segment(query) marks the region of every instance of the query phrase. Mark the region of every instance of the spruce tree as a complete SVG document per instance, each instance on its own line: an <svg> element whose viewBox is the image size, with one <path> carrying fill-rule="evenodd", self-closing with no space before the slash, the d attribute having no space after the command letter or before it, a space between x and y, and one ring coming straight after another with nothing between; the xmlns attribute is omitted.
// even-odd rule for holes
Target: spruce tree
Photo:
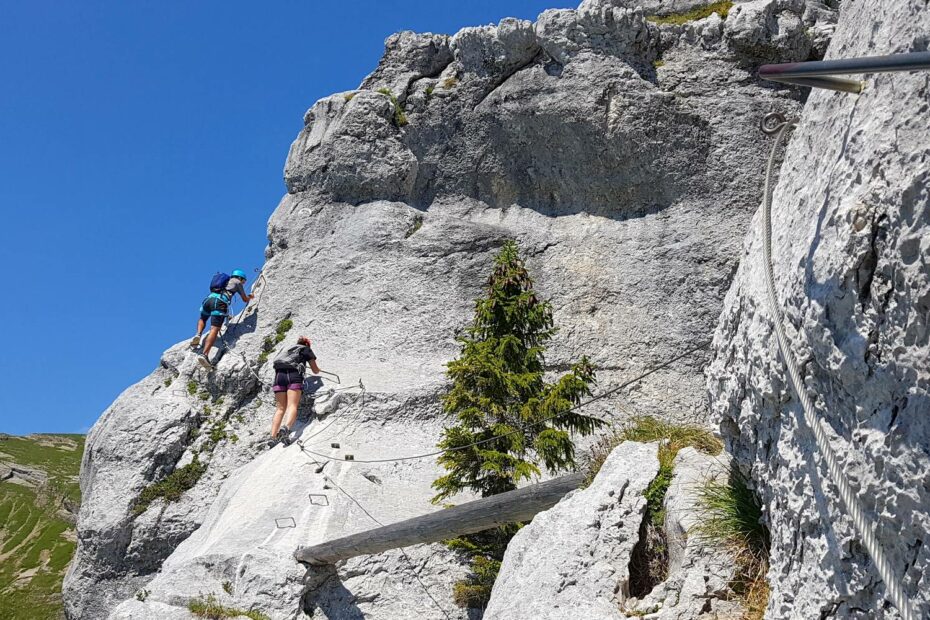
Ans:
<svg viewBox="0 0 930 620"><path fill-rule="evenodd" d="M479 493L484 497L516 489L519 483L539 475L541 462L551 474L574 467L574 447L570 433L590 434L602 421L567 410L591 393L589 387L594 382L595 372L585 356L553 384L545 381L544 353L546 345L556 332L550 302L538 299L515 241L507 241L495 259L494 269L487 283L486 296L476 300L474 320L458 339L461 346L460 357L449 363L447 373L453 384L442 400L444 413L456 417L457 423L445 429L439 448L447 451L438 460L448 472L432 484L438 492L433 501L439 502L467 489Z"/></svg>
<svg viewBox="0 0 930 620"><path fill-rule="evenodd" d="M495 259L494 269L488 281L485 296L476 300L474 320L457 339L462 347L459 358L449 363L447 373L453 384L442 400L443 411L457 421L445 430L438 447L446 451L438 459L448 473L432 483L438 492L433 501L438 503L464 490L471 490L485 497L516 489L518 484L541 474L540 463L552 474L574 467L573 432L587 435L603 422L568 410L590 394L590 387L596 377L592 366L584 356L568 372L552 384L544 381L546 346L555 333L550 302L538 298L515 241L507 241ZM449 547L463 552L471 558L472 576L454 586L454 599L462 607L480 607L486 604L507 544L521 525L515 524L448 541Z"/></svg>

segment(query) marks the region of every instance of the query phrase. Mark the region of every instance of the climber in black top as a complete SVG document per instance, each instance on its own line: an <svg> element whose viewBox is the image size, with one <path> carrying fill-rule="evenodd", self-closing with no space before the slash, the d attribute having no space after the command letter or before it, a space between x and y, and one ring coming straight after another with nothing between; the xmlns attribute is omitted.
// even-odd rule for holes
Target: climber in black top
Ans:
<svg viewBox="0 0 930 620"><path fill-rule="evenodd" d="M302 395L306 365L309 364L312 371L316 374L321 372L316 362L316 356L312 350L310 341L306 336L302 336L297 339L297 344L287 348L277 355L273 362L273 367L275 371L275 379L272 388L275 396L276 408L272 424L271 433L273 440L280 441L286 445L290 445L290 430L295 424L299 405ZM281 423L286 411L287 415L285 425Z"/></svg>

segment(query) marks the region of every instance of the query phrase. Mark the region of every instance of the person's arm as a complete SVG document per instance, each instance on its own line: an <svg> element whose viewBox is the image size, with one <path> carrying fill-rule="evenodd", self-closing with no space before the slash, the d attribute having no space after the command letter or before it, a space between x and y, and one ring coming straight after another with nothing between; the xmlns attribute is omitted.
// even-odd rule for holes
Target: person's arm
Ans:
<svg viewBox="0 0 930 620"><path fill-rule="evenodd" d="M309 345L305 345L300 353L302 360L309 364L310 367L314 374L319 374L320 370L317 364L316 359L317 359L315 354L312 350Z"/></svg>
<svg viewBox="0 0 930 620"><path fill-rule="evenodd" d="M246 304L254 298L255 295L247 294L243 285L240 281L237 287L237 291L242 299Z"/></svg>

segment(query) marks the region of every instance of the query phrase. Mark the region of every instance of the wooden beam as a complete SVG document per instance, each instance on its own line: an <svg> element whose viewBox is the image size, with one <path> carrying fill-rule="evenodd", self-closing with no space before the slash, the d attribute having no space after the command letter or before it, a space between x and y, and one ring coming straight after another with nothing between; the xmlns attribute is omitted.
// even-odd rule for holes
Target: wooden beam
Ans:
<svg viewBox="0 0 930 620"><path fill-rule="evenodd" d="M378 528L308 547L299 547L293 556L299 561L315 565L326 565L360 555L375 554L409 545L431 543L485 530L509 523L529 521L538 513L555 505L567 493L579 487L584 479L584 474L579 473L470 502Z"/></svg>

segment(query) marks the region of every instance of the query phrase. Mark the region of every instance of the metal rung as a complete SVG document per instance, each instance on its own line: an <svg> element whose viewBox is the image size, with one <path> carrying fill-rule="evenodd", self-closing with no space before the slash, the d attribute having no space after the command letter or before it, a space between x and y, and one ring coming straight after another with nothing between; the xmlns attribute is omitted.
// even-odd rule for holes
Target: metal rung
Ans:
<svg viewBox="0 0 930 620"><path fill-rule="evenodd" d="M925 70L930 69L930 52L915 52L900 54L796 63L770 64L761 66L758 71L759 77L771 81L855 93L862 92L864 82L833 77L838 75L861 74Z"/></svg>

